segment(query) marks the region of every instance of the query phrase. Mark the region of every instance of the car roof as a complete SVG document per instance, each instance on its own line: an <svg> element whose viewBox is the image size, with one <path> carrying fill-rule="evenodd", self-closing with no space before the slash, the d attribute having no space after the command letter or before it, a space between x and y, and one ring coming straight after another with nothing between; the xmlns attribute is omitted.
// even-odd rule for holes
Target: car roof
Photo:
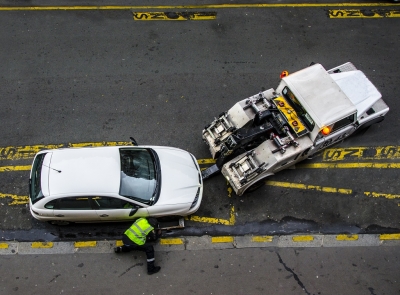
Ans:
<svg viewBox="0 0 400 295"><path fill-rule="evenodd" d="M47 172L48 178L48 187L50 196L59 195L69 195L78 194L87 195L99 193L118 193L120 184L120 162L119 147L97 147L95 148L69 148L49 151L49 155L45 157L51 156L50 165L47 169L42 169L42 174Z"/></svg>

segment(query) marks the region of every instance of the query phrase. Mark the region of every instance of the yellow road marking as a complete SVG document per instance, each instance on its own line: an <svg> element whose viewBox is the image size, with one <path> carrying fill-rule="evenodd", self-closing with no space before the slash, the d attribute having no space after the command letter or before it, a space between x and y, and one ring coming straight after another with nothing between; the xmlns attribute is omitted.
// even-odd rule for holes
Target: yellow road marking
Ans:
<svg viewBox="0 0 400 295"><path fill-rule="evenodd" d="M216 19L216 12L133 12L133 20L144 21L166 20L175 21L199 20L212 20Z"/></svg>
<svg viewBox="0 0 400 295"><path fill-rule="evenodd" d="M0 172L4 172L19 171L30 171L31 169L31 165L27 165L23 166L0 166Z"/></svg>
<svg viewBox="0 0 400 295"><path fill-rule="evenodd" d="M352 194L352 190L350 189L345 189L330 187L325 187L312 185L308 185L296 183L283 182L273 181L266 181L266 185L281 187L290 188L302 189L313 190L324 192L333 193L348 194Z"/></svg>
<svg viewBox="0 0 400 295"><path fill-rule="evenodd" d="M0 160L11 160L30 159L34 157L36 153L42 150L50 149L71 148L93 147L110 146L115 146L132 145L131 142L88 142L86 143L77 143L57 144L41 145L19 146L14 146L4 147L0 148Z"/></svg>
<svg viewBox="0 0 400 295"><path fill-rule="evenodd" d="M252 242L272 242L273 240L273 236L253 236L252 238Z"/></svg>
<svg viewBox="0 0 400 295"><path fill-rule="evenodd" d="M32 248L52 248L53 246L53 242L32 242L31 245Z"/></svg>
<svg viewBox="0 0 400 295"><path fill-rule="evenodd" d="M74 246L75 248L92 247L96 247L97 243L96 241L83 241L79 242L74 242Z"/></svg>
<svg viewBox="0 0 400 295"><path fill-rule="evenodd" d="M380 234L380 240L400 240L400 234Z"/></svg>
<svg viewBox="0 0 400 295"><path fill-rule="evenodd" d="M232 243L234 240L234 238L229 236L223 236L219 237L212 237L211 240L212 243Z"/></svg>
<svg viewBox="0 0 400 295"><path fill-rule="evenodd" d="M5 198L11 198L12 200L12 202L7 205L19 205L29 203L29 197L27 196L20 196L12 194L6 194L0 193L0 199Z"/></svg>
<svg viewBox="0 0 400 295"><path fill-rule="evenodd" d="M235 223L235 219L234 206L232 206L230 212L230 216L229 220L209 217L192 216L186 217L184 218L187 220L198 222L214 224L230 225L234 225Z"/></svg>
<svg viewBox="0 0 400 295"><path fill-rule="evenodd" d="M184 244L183 240L180 238L171 238L167 239L160 239L160 244L163 245L180 245Z"/></svg>
<svg viewBox="0 0 400 295"><path fill-rule="evenodd" d="M198 159L197 161L199 165L204 164L215 164L216 162L216 160L212 159Z"/></svg>
<svg viewBox="0 0 400 295"><path fill-rule="evenodd" d="M323 153L323 161L333 161L352 160L356 159L369 160L373 159L377 160L388 159L400 159L400 146L380 146L376 147L360 147L338 148L330 148L326 149Z"/></svg>
<svg viewBox="0 0 400 295"><path fill-rule="evenodd" d="M389 199L393 199L400 198L400 195L391 194L387 194L372 192L364 192L364 196L365 195L369 197L381 198L379 197L381 197Z"/></svg>
<svg viewBox="0 0 400 295"><path fill-rule="evenodd" d="M8 243L0 243L0 249L8 249L9 246Z"/></svg>
<svg viewBox="0 0 400 295"><path fill-rule="evenodd" d="M349 235L341 234L343 235L338 235L336 236L336 240L341 241L354 241L358 240L358 235Z"/></svg>
<svg viewBox="0 0 400 295"><path fill-rule="evenodd" d="M310 164L302 164L296 165L296 168L306 168L327 169L345 169L366 168L391 169L396 169L400 168L400 163L314 163Z"/></svg>
<svg viewBox="0 0 400 295"><path fill-rule="evenodd" d="M330 19L331 18L384 18L389 17L387 18L396 17L400 17L400 10L398 9L380 9L364 10L360 10L350 9L348 10L342 9L340 10L329 10L328 14Z"/></svg>
<svg viewBox="0 0 400 295"><path fill-rule="evenodd" d="M292 241L295 242L309 242L314 240L314 237L309 235L303 235L301 236L296 236L292 237Z"/></svg>
<svg viewBox="0 0 400 295"><path fill-rule="evenodd" d="M156 5L152 6L148 5L144 6L122 5L85 6L6 6L0 7L0 11L25 11L23 10L34 11L59 10L130 10L153 9L165 10L178 9L221 9L244 8L284 8L286 7L291 8L324 7L373 7L396 6L400 4L390 3L304 3L300 4L296 3L275 3L277 4L264 3L260 4L211 4L189 5Z"/></svg>
<svg viewBox="0 0 400 295"><path fill-rule="evenodd" d="M191 216L187 219L191 221L206 223L215 224L231 225L229 223L229 220L215 218L207 217Z"/></svg>

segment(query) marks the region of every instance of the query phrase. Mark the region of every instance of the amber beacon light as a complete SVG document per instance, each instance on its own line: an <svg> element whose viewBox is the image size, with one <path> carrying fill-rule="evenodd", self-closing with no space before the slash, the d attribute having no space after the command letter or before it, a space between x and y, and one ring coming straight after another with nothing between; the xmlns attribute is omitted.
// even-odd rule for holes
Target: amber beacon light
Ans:
<svg viewBox="0 0 400 295"><path fill-rule="evenodd" d="M280 77L281 79L289 75L288 71L282 71L280 75Z"/></svg>
<svg viewBox="0 0 400 295"><path fill-rule="evenodd" d="M328 135L330 132L330 128L328 127L324 127L321 131L323 135Z"/></svg>

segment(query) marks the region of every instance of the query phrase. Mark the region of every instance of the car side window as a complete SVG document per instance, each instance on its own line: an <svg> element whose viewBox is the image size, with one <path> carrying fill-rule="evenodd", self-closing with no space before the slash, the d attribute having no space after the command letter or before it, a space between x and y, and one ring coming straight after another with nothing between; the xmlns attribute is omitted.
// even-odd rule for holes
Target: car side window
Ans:
<svg viewBox="0 0 400 295"><path fill-rule="evenodd" d="M129 209L135 207L136 207L136 205L118 198L98 196L97 196L92 198L92 199L96 206L98 210L115 209Z"/></svg>
<svg viewBox="0 0 400 295"><path fill-rule="evenodd" d="M65 198L62 198L58 200L57 208L53 208L55 209L64 210L91 210L92 208L90 204L89 199L88 197L69 197Z"/></svg>

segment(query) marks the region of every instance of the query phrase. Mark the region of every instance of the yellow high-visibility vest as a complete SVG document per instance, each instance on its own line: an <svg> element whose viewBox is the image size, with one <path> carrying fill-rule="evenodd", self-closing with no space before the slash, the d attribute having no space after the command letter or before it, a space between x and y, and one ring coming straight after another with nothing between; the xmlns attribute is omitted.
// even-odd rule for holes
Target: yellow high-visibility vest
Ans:
<svg viewBox="0 0 400 295"><path fill-rule="evenodd" d="M154 229L149 223L146 218L140 218L134 222L130 228L125 231L125 235L127 235L131 241L132 240L136 245L141 245L145 244L146 240L146 236Z"/></svg>

